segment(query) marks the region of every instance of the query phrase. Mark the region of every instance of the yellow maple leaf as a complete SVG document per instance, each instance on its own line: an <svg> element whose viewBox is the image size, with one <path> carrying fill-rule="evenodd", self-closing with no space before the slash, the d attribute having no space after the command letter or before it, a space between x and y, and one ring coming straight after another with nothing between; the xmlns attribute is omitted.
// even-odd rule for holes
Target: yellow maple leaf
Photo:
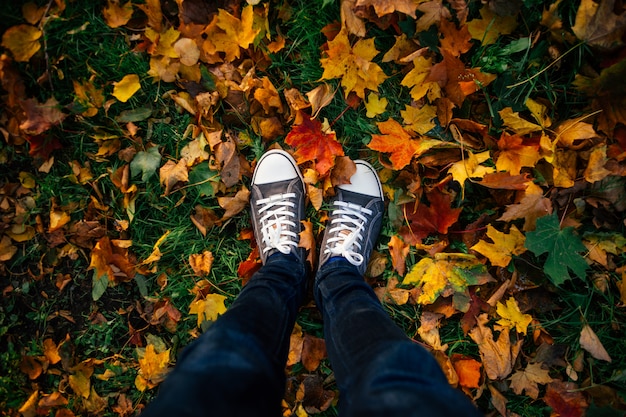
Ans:
<svg viewBox="0 0 626 417"><path fill-rule="evenodd" d="M511 16L498 16L486 6L485 6L480 9L481 19L475 19L467 23L467 26L472 38L481 41L483 45L488 45L494 43L499 36L505 34L511 34L517 25L517 19L515 15Z"/></svg>
<svg viewBox="0 0 626 417"><path fill-rule="evenodd" d="M168 366L170 358L170 349L167 349L161 352L158 352L153 344L148 344L145 349L145 353L139 359L139 370L135 382L136 387L142 392L155 387L164 380L168 370Z"/></svg>
<svg viewBox="0 0 626 417"><path fill-rule="evenodd" d="M86 110L80 114L86 117L93 117L98 113L98 109L102 107L105 100L103 90L95 87L91 78L90 80L82 83L73 80L73 84L75 95L76 95L75 100L79 105L86 107Z"/></svg>
<svg viewBox="0 0 626 417"><path fill-rule="evenodd" d="M365 115L369 118L373 118L378 115L384 113L388 104L388 100L385 98L379 98L378 94L374 93L370 93L365 103L365 107L367 111Z"/></svg>
<svg viewBox="0 0 626 417"><path fill-rule="evenodd" d="M332 41L328 41L328 49L326 53L327 57L319 60L324 70L321 79L327 79L340 78L346 97L350 92L354 92L358 97L365 98L365 88L376 92L379 86L387 77L381 68L376 63L370 62L379 52L375 47L373 38L359 40L352 48L349 41L347 31L344 27Z"/></svg>
<svg viewBox="0 0 626 417"><path fill-rule="evenodd" d="M190 314L197 314L197 326L200 327L203 321L215 321L218 316L226 312L226 308L224 302L227 298L219 294L208 294L205 298L194 301L190 306L189 310Z"/></svg>
<svg viewBox="0 0 626 417"><path fill-rule="evenodd" d="M436 107L429 105L424 105L419 108L410 105L406 105L404 110L400 112L404 122L405 128L419 134L425 134L436 126L433 120L437 117L437 111Z"/></svg>
<svg viewBox="0 0 626 417"><path fill-rule="evenodd" d="M468 151L467 157L455 163L448 169L448 173L452 175L453 179L461 185L462 192L464 193L465 181L470 178L483 178L486 174L495 172L495 168L482 165L480 165L491 158L490 151L486 151L476 154Z"/></svg>
<svg viewBox="0 0 626 417"><path fill-rule="evenodd" d="M42 36L42 32L34 26L22 24L8 28L2 36L2 46L10 50L15 60L19 62L27 62L41 47L39 40Z"/></svg>
<svg viewBox="0 0 626 417"><path fill-rule="evenodd" d="M502 318L496 322L506 328L511 329L515 328L519 333L526 334L528 326L532 321L532 316L528 314L523 314L520 310L516 300L512 296L506 301L506 305L500 302L497 303L496 312Z"/></svg>
<svg viewBox="0 0 626 417"><path fill-rule="evenodd" d="M141 87L139 82L139 78L137 74L127 74L118 82L114 82L113 96L123 103L129 100Z"/></svg>
<svg viewBox="0 0 626 417"><path fill-rule="evenodd" d="M207 38L204 43L203 47L207 53L212 54L219 52L225 53L225 61L232 61L240 56L240 48L248 48L252 43L260 32L260 28L255 27L254 11L253 6L249 5L243 9L240 19L232 15L223 9L219 9L218 13L207 27L205 31Z"/></svg>
<svg viewBox="0 0 626 417"><path fill-rule="evenodd" d="M422 289L416 301L421 304L431 304L440 296L449 296L458 292L463 292L471 285L479 285L494 280L486 271L484 267L475 256L461 253L438 253L432 258L422 258L403 279L403 284L411 284Z"/></svg>
<svg viewBox="0 0 626 417"><path fill-rule="evenodd" d="M539 152L539 145L534 143L527 144L523 138L517 135L510 135L503 131L501 138L498 141L499 154L496 160L496 167L498 171L506 171L513 175L519 175L522 167L534 167L537 162L541 159Z"/></svg>
<svg viewBox="0 0 626 417"><path fill-rule="evenodd" d="M588 165L584 172L585 181L592 183L600 181L612 173L604 167L608 161L607 154L607 148L606 144L600 144L593 148L589 156Z"/></svg>
<svg viewBox="0 0 626 417"><path fill-rule="evenodd" d="M504 233L497 230L492 225L488 225L486 234L493 242L492 244L482 240L470 248L480 253L488 258L492 265L504 267L508 266L512 258L512 255L518 255L526 251L524 245L525 241L525 237L513 224L509 234Z"/></svg>
<svg viewBox="0 0 626 417"><path fill-rule="evenodd" d="M519 114L519 112L514 112L511 107L506 107L498 112L504 124L504 127L520 135L524 135L530 133L542 130L542 127L534 123L528 121L522 118Z"/></svg>
<svg viewBox="0 0 626 417"><path fill-rule="evenodd" d="M541 126L543 128L549 127L552 123L551 119L547 114L548 110L546 106L536 101L531 98L528 98L525 103L526 107L528 108L532 115L535 119Z"/></svg>
<svg viewBox="0 0 626 417"><path fill-rule="evenodd" d="M189 262L196 276L202 277L209 274L213 263L214 257L211 251L206 250L200 254L191 254L189 257Z"/></svg>
<svg viewBox="0 0 626 417"><path fill-rule="evenodd" d="M432 60L419 56L413 60L413 69L407 73L401 82L401 85L411 88L410 94L413 100L417 101L424 97L435 82L425 82L430 73L432 66Z"/></svg>

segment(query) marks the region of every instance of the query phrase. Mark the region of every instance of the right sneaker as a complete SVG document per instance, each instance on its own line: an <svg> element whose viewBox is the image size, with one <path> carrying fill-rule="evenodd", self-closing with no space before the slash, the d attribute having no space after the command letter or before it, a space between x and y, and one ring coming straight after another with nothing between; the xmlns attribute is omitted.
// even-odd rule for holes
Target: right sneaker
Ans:
<svg viewBox="0 0 626 417"><path fill-rule="evenodd" d="M380 233L384 211L384 200L382 187L378 176L374 168L368 163L361 160L355 161L356 172L350 179L350 184L342 184L337 187L337 193L332 202L332 206L321 245L319 269L330 260L339 257L345 259L357 268L361 275L365 274L369 258Z"/></svg>
<svg viewBox="0 0 626 417"><path fill-rule="evenodd" d="M304 180L296 162L287 152L280 150L270 150L261 157L256 165L252 180L250 201L252 224L262 263L265 264L268 257L276 253L293 254L300 262L305 263L305 249L299 247L299 234L302 230L301 220L305 219L305 203Z"/></svg>

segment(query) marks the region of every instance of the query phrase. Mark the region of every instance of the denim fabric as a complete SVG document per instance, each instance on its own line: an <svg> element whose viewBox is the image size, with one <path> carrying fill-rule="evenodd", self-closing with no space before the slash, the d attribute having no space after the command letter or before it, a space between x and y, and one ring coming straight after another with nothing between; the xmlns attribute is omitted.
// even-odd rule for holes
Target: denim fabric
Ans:
<svg viewBox="0 0 626 417"><path fill-rule="evenodd" d="M161 386L157 397L147 408L141 416L214 416L279 417L285 386L285 367L291 331L305 291L307 272L291 256L271 256L267 262L252 278L226 313L217 320L201 337L184 350L175 368ZM315 298L324 316L325 336L328 353L340 391L340 416L477 416L481 415L463 394L451 388L437 363L427 351L410 340L393 322L384 310L373 292L353 266L342 260L327 263L318 273L316 279Z"/></svg>

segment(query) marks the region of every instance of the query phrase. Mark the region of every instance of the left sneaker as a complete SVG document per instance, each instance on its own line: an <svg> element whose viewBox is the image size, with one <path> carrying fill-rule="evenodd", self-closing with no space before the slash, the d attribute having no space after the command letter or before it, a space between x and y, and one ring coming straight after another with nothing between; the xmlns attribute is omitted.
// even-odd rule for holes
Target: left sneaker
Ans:
<svg viewBox="0 0 626 417"><path fill-rule="evenodd" d="M298 247L302 226L301 222L305 217L305 201L304 180L295 160L287 152L280 150L270 150L261 157L256 166L252 180L250 204L253 229L262 262L265 264L268 257L276 253L291 254L304 264L306 258L305 249Z"/></svg>

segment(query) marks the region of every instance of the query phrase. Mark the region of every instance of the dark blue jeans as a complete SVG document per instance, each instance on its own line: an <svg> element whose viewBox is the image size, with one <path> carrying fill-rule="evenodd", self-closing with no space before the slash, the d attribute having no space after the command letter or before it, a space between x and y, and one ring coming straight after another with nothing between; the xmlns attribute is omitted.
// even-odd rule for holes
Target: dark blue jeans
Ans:
<svg viewBox="0 0 626 417"><path fill-rule="evenodd" d="M267 262L252 278L228 310L202 336L183 351L175 368L164 381L156 398L141 416L264 416L279 417L285 388L285 368L291 332L305 292L307 273L292 257L281 255L271 256ZM327 263L317 274L315 288L316 303L324 315L325 337L329 357L340 392L339 408L341 416L477 416L481 415L464 394L450 387L435 359L423 348L410 340L386 313L373 292L353 266L343 259Z"/></svg>

